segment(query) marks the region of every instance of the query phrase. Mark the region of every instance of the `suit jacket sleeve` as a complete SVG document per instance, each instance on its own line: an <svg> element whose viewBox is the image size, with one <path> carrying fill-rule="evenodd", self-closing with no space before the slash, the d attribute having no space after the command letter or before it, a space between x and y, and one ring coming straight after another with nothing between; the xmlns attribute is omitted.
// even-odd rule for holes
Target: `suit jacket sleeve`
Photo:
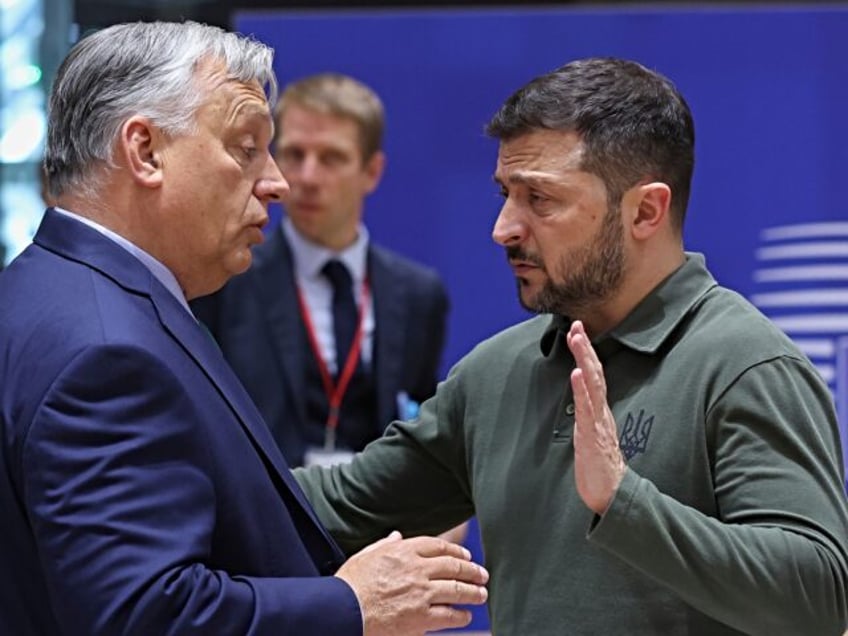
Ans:
<svg viewBox="0 0 848 636"><path fill-rule="evenodd" d="M362 634L361 618L355 596L346 583L334 577L273 578L251 576L237 572L232 564L216 563L210 558L217 507L209 472L222 469L209 460L205 436L210 423L201 421L193 398L165 362L139 348L113 345L84 348L56 377L36 411L23 444L20 465L24 499L47 578L49 601L60 624L71 634ZM280 554L285 554L287 545L279 545Z"/></svg>

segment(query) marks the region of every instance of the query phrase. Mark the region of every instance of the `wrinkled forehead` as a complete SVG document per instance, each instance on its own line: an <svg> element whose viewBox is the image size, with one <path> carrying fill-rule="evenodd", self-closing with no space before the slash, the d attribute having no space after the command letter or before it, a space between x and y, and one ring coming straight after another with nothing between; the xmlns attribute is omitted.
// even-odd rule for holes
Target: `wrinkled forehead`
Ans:
<svg viewBox="0 0 848 636"><path fill-rule="evenodd" d="M244 81L230 74L221 62L198 69L195 76L198 83L198 89L202 95L199 109L212 109L222 112L225 119L230 120L237 118L260 118L268 121L273 125L271 106L268 95L258 79Z"/></svg>
<svg viewBox="0 0 848 636"><path fill-rule="evenodd" d="M276 87L274 81L264 82L264 78L256 77L242 77L229 68L224 60L216 57L207 55L200 58L196 61L193 70L193 78L199 89L213 95L218 90L230 86L242 86L251 91L267 105L270 111L270 105L274 103Z"/></svg>

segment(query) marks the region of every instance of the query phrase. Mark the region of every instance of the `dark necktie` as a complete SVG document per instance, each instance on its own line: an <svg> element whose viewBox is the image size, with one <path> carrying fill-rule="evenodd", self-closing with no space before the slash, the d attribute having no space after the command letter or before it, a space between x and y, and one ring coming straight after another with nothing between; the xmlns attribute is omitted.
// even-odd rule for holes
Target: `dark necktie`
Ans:
<svg viewBox="0 0 848 636"><path fill-rule="evenodd" d="M353 342L358 322L358 312L353 292L353 284L351 274L343 263L337 260L329 260L322 269L322 273L329 279L333 289L332 311L333 317L333 326L336 348L337 375L341 374Z"/></svg>

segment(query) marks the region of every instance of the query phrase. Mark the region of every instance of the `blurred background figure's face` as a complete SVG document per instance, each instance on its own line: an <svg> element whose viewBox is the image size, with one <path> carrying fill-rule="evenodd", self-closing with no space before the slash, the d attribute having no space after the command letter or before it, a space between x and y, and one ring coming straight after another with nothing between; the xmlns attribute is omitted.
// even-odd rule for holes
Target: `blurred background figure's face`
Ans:
<svg viewBox="0 0 848 636"><path fill-rule="evenodd" d="M354 242L363 211L364 198L376 188L382 169L382 154L378 152L367 161L362 158L358 126L353 120L307 109L291 103L278 120L279 134L275 151L277 163L291 187L291 193L285 205L286 212L297 230L312 242L334 249L340 249Z"/></svg>

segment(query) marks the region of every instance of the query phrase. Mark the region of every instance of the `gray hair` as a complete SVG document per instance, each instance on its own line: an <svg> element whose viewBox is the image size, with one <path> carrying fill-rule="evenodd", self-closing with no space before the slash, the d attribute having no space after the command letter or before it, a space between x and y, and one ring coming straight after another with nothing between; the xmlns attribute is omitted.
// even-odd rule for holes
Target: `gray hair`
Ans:
<svg viewBox="0 0 848 636"><path fill-rule="evenodd" d="M115 25L96 32L77 43L60 66L49 98L47 143L44 164L50 195L58 196L71 189L90 193L97 188L96 168L113 167L112 156L115 141L124 122L134 115L146 116L167 135L187 134L194 130L196 112L209 94L198 81L196 70L202 62L210 60L223 62L231 79L241 82L257 81L266 89L271 103L276 102L277 84L272 68L273 50L261 43L219 28L188 21L183 23L143 22Z"/></svg>

